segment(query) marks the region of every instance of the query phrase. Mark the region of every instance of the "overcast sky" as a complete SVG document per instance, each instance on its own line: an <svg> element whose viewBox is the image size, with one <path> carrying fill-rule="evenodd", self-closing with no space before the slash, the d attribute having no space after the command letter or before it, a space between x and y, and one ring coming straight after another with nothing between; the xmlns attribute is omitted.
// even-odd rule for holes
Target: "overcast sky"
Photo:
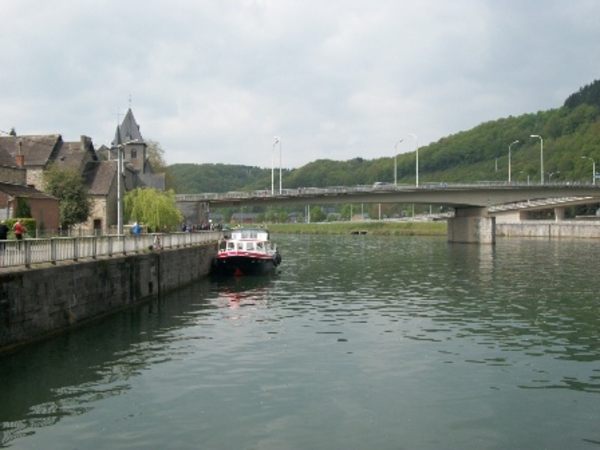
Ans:
<svg viewBox="0 0 600 450"><path fill-rule="evenodd" d="M14 126L18 134L61 134L66 141L78 140L81 135L91 136L96 147L111 142L117 125L130 105L141 128L142 137L161 143L168 163L224 163L266 167L279 166L279 145L273 147L275 135L280 137L283 168L294 168L322 158L337 159L393 157L395 146L400 154L491 120L560 107L568 95L600 78L600 0L190 0L0 0L0 58L0 131L7 132Z"/></svg>

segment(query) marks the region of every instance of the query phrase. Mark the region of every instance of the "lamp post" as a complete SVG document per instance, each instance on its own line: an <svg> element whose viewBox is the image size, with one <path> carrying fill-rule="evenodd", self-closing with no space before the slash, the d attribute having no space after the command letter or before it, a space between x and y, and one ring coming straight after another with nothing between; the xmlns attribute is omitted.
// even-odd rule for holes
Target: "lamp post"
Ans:
<svg viewBox="0 0 600 450"><path fill-rule="evenodd" d="M544 185L544 172L543 153L543 138L539 135L532 135L529 137L535 138L539 138L540 140L540 155L541 175L540 184Z"/></svg>
<svg viewBox="0 0 600 450"><path fill-rule="evenodd" d="M397 148L398 144L402 143L404 139L400 139L395 145L394 164L394 186L397 186Z"/></svg>
<svg viewBox="0 0 600 450"><path fill-rule="evenodd" d="M137 142L137 139L116 145L114 148L116 148L118 153L117 164L118 164L117 173L117 235L123 235L123 179L122 181L123 173L123 149L126 145Z"/></svg>
<svg viewBox="0 0 600 450"><path fill-rule="evenodd" d="M279 144L279 194L282 194L282 141L279 137L275 138L278 140Z"/></svg>
<svg viewBox="0 0 600 450"><path fill-rule="evenodd" d="M509 148L508 155L508 182L510 185L511 181L511 147L515 144L519 143L519 140L516 140L510 144L508 148Z"/></svg>
<svg viewBox="0 0 600 450"><path fill-rule="evenodd" d="M416 151L416 185L418 188L419 184L419 159L418 148L419 150L418 143L418 139L416 135L414 134L408 134L415 139Z"/></svg>
<svg viewBox="0 0 600 450"><path fill-rule="evenodd" d="M596 185L596 164L594 159L590 157L584 156L582 156L582 159L588 159L592 161L592 173L593 171L592 178L592 184L595 185Z"/></svg>
<svg viewBox="0 0 600 450"><path fill-rule="evenodd" d="M275 141L272 146L272 160L271 183L271 195L274 195L274 149L278 142L279 142L279 138L278 137L274 137Z"/></svg>

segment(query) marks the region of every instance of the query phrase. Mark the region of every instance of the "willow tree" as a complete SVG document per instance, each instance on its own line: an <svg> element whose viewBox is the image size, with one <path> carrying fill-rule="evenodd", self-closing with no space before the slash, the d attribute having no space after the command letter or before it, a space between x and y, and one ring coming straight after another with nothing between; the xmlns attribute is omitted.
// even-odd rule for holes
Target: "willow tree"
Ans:
<svg viewBox="0 0 600 450"><path fill-rule="evenodd" d="M174 190L170 190L165 192L150 188L138 188L127 193L124 198L124 215L127 220L140 222L148 227L151 231L160 231L172 229L176 227L183 222L183 216L177 207Z"/></svg>

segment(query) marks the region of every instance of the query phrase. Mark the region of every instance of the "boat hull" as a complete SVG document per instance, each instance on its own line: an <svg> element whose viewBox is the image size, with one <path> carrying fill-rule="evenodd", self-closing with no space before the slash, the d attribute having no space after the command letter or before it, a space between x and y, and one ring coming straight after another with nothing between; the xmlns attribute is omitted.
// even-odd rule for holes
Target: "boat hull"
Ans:
<svg viewBox="0 0 600 450"><path fill-rule="evenodd" d="M245 275L263 275L271 273L274 273L279 261L275 258L256 258L241 256L230 256L222 258L217 256L213 261L212 268L213 273L220 275L234 275L238 276Z"/></svg>

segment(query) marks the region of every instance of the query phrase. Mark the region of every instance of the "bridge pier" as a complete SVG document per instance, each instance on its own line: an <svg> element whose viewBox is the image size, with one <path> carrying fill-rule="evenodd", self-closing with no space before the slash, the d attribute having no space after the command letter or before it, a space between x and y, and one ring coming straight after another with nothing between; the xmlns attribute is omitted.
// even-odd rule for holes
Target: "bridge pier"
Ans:
<svg viewBox="0 0 600 450"><path fill-rule="evenodd" d="M554 210L555 216L555 220L556 222L563 221L565 217L565 212L566 208L564 207L555 207Z"/></svg>
<svg viewBox="0 0 600 450"><path fill-rule="evenodd" d="M473 207L469 208L457 208L455 210L455 216L448 219L447 234L447 241L457 243L495 244L495 217L488 216L486 208Z"/></svg>

